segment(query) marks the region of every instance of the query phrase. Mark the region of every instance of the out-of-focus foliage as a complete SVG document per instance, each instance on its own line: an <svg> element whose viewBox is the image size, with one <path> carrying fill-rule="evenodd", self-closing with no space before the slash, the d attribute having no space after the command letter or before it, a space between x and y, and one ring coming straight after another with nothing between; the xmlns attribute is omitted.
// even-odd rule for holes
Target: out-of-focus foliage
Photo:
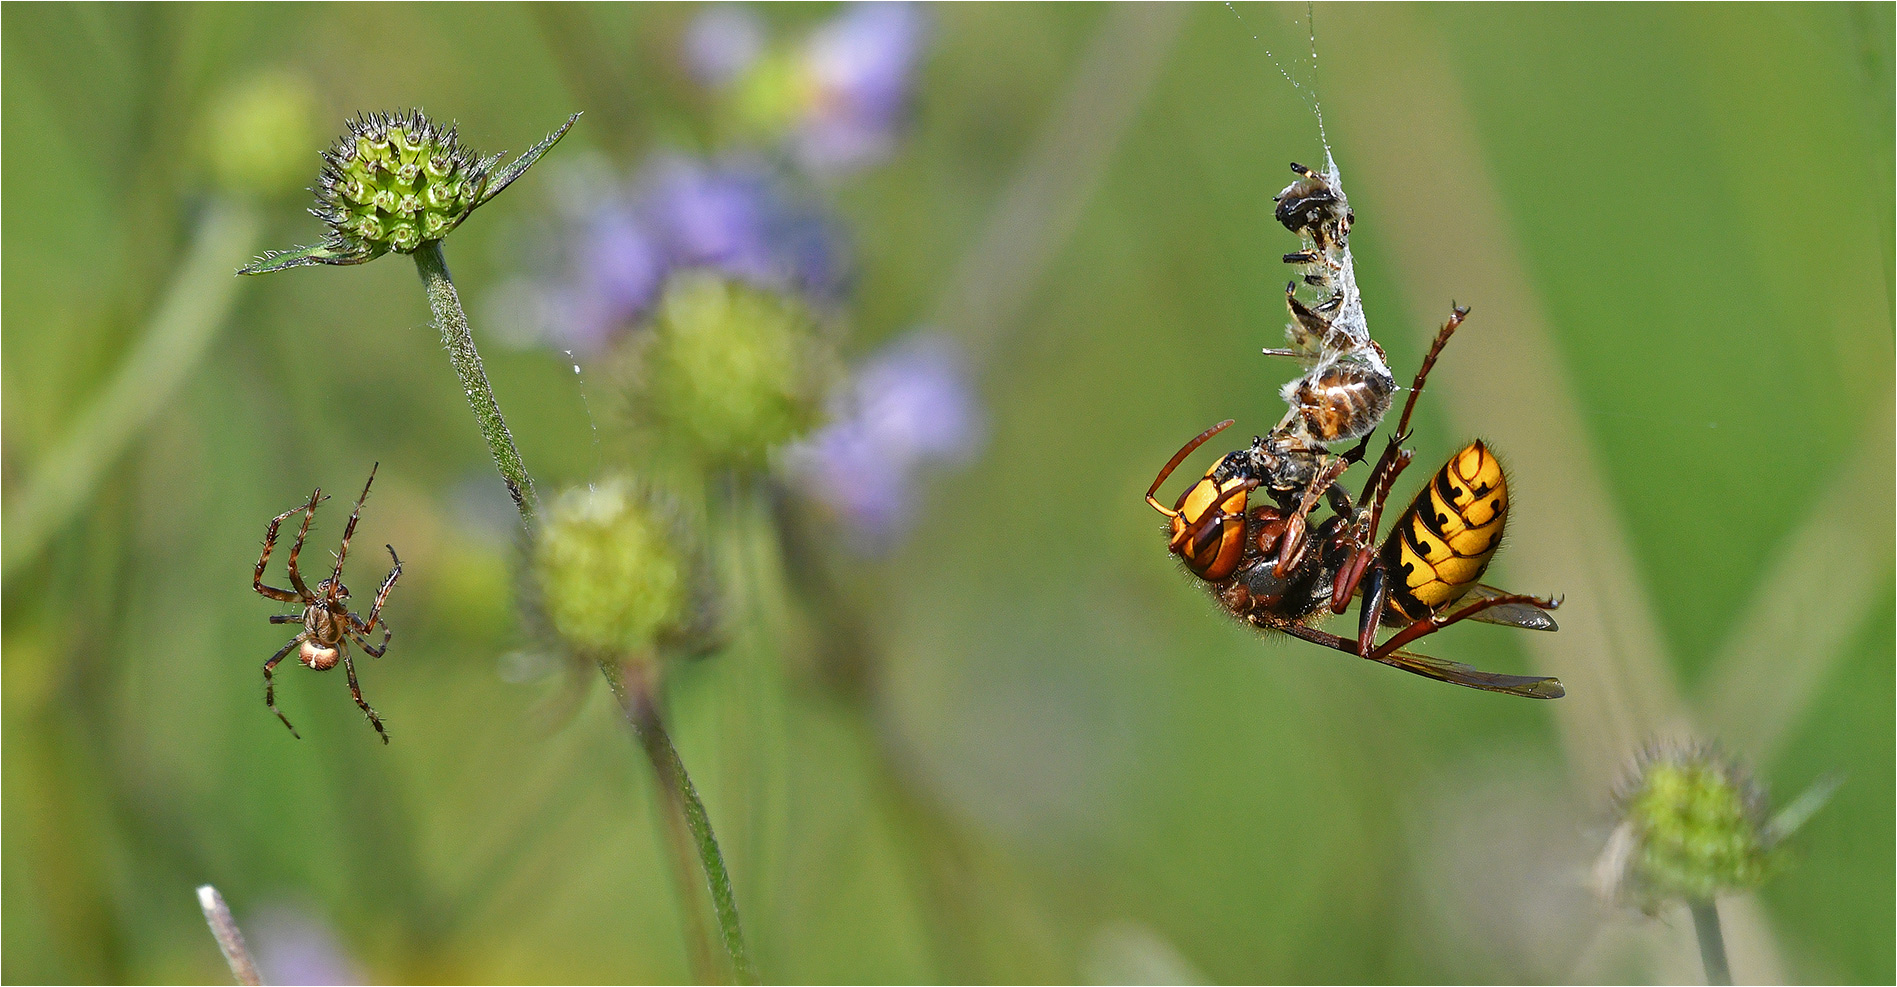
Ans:
<svg viewBox="0 0 1897 987"><path fill-rule="evenodd" d="M973 350L988 442L964 467L902 482L907 535L879 554L799 555L844 543L849 500L780 544L762 515L713 515L707 536L735 598L727 648L676 668L667 692L677 740L717 825L758 965L769 980L1465 980L1691 978L1696 964L1684 931L1591 905L1583 870L1613 824L1558 718L1611 720L1623 699L1577 689L1554 705L1454 689L1231 625L1171 561L1141 491L1180 442L1221 417L1268 428L1292 366L1257 354L1281 338L1284 232L1270 218L1286 161L1320 157L1315 121L1264 50L1299 68L1302 9L1208 5L1185 12L1158 77L1052 262L1026 285L1022 315ZM0 975L10 981L216 981L224 975L191 890L215 882L279 976L442 981L665 981L689 975L647 773L596 682L547 673L516 610L524 573L513 517L406 264L387 262L246 281L235 315L197 371L39 557L6 573L0 671ZM1690 707L1721 686L1732 632L1775 602L1753 594L1781 572L1824 585L1825 568L1785 570L1824 495L1872 455L1872 602L1782 614L1819 643L1780 654L1774 695L1797 704L1778 739L1719 738L1786 793L1836 770L1848 779L1729 933L1737 974L1765 954L1792 980L1893 979L1893 586L1889 521L1893 342L1890 6L1319 8L1325 117L1359 217L1352 238L1371 326L1405 375L1428 337L1410 313L1473 305L1446 364L1509 332L1459 280L1406 290L1403 273L1499 242L1539 302L1556 365L1509 368L1530 386L1571 389L1584 427L1582 472L1605 491L1636 599L1604 598L1591 580L1522 589L1568 592L1564 615L1643 606ZM478 148L519 152L574 109L587 113L554 155L455 232L450 257L500 402L542 491L598 480L613 449L605 366L497 340L530 337L498 289L535 272L525 243L557 210L558 169L592 151L625 176L655 153L713 153L765 81L708 91L685 58L694 7L10 5L0 12L3 494L14 498L131 348L217 186L199 145L233 109L229 94L266 67L308 85L320 136L357 111L424 106ZM1115 12L1089 6L930 8L911 120L875 166L825 178L856 258L843 362L856 367L940 309L955 280L1021 164L1061 130L1061 95ZM402 552L389 657L357 664L395 743L377 744L338 677L287 666L277 690L301 743L263 709L259 666L289 635L246 583L266 521L319 486L343 490L381 462L357 543ZM1446 108L1475 172L1377 168L1433 136L1366 130L1375 108L1399 97ZM829 9L759 9L761 73L838 34ZM1431 640L1435 653L1500 671L1528 668L1521 633L1466 625ZM1550 478L1516 471L1513 531L1494 576L1535 552L1536 517L1564 499ZM1400 213L1453 192L1499 206L1440 229L1427 251L1394 235ZM1443 411L1447 379L1422 404L1416 441L1423 470L1468 437ZM265 245L312 242L319 224L280 194L267 208ZM341 530L326 517L311 540L317 558ZM314 182L322 137L302 157Z"/></svg>

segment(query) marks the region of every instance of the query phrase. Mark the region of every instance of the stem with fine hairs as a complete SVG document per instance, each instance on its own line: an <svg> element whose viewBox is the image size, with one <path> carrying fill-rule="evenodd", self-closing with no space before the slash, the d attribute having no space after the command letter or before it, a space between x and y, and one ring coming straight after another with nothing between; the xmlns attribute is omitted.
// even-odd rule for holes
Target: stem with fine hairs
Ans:
<svg viewBox="0 0 1897 987"><path fill-rule="evenodd" d="M536 493L493 394L438 240L424 243L413 254L445 347L497 467L528 530L533 528L538 508Z"/></svg>
<svg viewBox="0 0 1897 987"><path fill-rule="evenodd" d="M1729 987L1733 982L1715 901L1689 902L1708 984L1717 987Z"/></svg>
<svg viewBox="0 0 1897 987"><path fill-rule="evenodd" d="M692 852L695 847L697 865L702 868L725 949L730 958L736 978L740 983L757 983L757 975L744 940L724 860L704 806L666 730L654 696L651 669L642 663L623 665L607 658L598 663L613 693L653 767L666 809L682 885L691 883L688 874L693 869ZM696 910L696 894L680 904L690 910ZM688 925L702 931L702 921L688 916ZM677 839L677 830L682 825L688 840Z"/></svg>

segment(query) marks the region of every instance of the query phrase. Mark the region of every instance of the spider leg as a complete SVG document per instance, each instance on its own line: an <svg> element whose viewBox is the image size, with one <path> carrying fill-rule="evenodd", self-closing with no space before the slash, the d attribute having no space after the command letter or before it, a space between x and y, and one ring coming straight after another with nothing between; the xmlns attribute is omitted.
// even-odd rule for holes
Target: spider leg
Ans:
<svg viewBox="0 0 1897 987"><path fill-rule="evenodd" d="M389 738L377 713L363 698L352 662L345 645L341 650L349 687L357 705L361 708L385 745L389 743Z"/></svg>
<svg viewBox="0 0 1897 987"><path fill-rule="evenodd" d="M312 602L315 598L301 577L297 562L313 519L314 511L318 505L324 499L319 488L315 488L307 505L303 508L304 518L287 561L287 567L289 578L304 602Z"/></svg>
<svg viewBox="0 0 1897 987"><path fill-rule="evenodd" d="M281 523L289 517L299 511L306 511L303 532L307 531L309 520L306 506L292 509L276 516L268 525L261 555L254 572L253 586L256 591L267 598L283 602L306 602L309 598L307 591L297 579L292 568L293 583L303 595L291 591L268 586L262 583L262 577L278 536ZM302 541L302 531L296 543L299 549Z"/></svg>
<svg viewBox="0 0 1897 987"><path fill-rule="evenodd" d="M365 632L359 629L353 629L351 633L353 640L368 653L374 657L383 657L385 653L392 635L392 629L383 621L384 638L380 646L371 645L363 635ZM352 615L352 622L359 624L358 620Z"/></svg>
<svg viewBox="0 0 1897 987"><path fill-rule="evenodd" d="M363 634L370 633L376 625L383 605L402 570L402 563L391 546L385 545L390 553L394 564L392 569L382 584L365 623L354 614L350 615L351 623Z"/></svg>
<svg viewBox="0 0 1897 987"><path fill-rule="evenodd" d="M349 544L358 520L361 508L367 496L379 463L372 465L372 470L347 524L336 557L336 563L331 577L328 598L330 603L335 604L339 602L339 594L341 586L341 576Z"/></svg>
<svg viewBox="0 0 1897 987"><path fill-rule="evenodd" d="M273 624L300 622L304 620L304 615L300 614L276 614L269 616L268 621Z"/></svg>
<svg viewBox="0 0 1897 987"><path fill-rule="evenodd" d="M295 648L304 641L306 634L300 633L263 664L263 675L266 687L265 699L267 707L281 720L297 740L301 737L274 702L274 690L273 669Z"/></svg>

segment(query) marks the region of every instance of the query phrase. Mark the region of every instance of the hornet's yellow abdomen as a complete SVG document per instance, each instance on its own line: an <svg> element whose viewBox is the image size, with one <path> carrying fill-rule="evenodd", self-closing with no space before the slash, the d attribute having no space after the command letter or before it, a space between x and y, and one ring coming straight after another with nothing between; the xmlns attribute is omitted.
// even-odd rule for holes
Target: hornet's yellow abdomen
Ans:
<svg viewBox="0 0 1897 987"><path fill-rule="evenodd" d="M1476 585L1500 543L1508 509L1506 480L1497 457L1479 439L1455 454L1428 482L1393 526L1382 548L1382 561L1391 576L1385 623L1412 623L1459 600Z"/></svg>

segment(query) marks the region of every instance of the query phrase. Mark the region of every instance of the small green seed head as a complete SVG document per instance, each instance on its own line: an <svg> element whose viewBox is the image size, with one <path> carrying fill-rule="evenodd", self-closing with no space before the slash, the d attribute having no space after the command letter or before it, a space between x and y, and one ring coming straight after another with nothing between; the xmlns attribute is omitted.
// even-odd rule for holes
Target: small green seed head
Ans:
<svg viewBox="0 0 1897 987"><path fill-rule="evenodd" d="M1773 863L1765 797L1742 768L1710 747L1698 746L1653 749L1642 755L1631 778L1618 793L1620 857L1607 883L1650 912L1668 901L1711 902L1718 894L1759 886L1770 874Z"/></svg>
<svg viewBox="0 0 1897 987"><path fill-rule="evenodd" d="M349 132L324 154L325 166L316 188L317 204L312 213L325 222L351 253L375 256L390 250L410 254L423 243L439 239L466 218L492 174L496 158L483 158L459 144L455 127L443 127L416 109L403 114L366 114L348 122Z"/></svg>
<svg viewBox="0 0 1897 987"><path fill-rule="evenodd" d="M590 487L569 489L556 499L547 514L533 551L533 570L544 616L563 643L587 659L618 658L647 653L660 641L675 634L689 619L691 580L686 551L678 544L677 528L655 502L628 480L615 479Z"/></svg>
<svg viewBox="0 0 1897 987"><path fill-rule="evenodd" d="M825 349L811 314L792 300L700 271L674 277L661 302L650 338L644 341L634 399L639 411L660 427L667 439L684 445L692 457L713 468L761 469L773 449L801 435L818 421L828 366Z"/></svg>

